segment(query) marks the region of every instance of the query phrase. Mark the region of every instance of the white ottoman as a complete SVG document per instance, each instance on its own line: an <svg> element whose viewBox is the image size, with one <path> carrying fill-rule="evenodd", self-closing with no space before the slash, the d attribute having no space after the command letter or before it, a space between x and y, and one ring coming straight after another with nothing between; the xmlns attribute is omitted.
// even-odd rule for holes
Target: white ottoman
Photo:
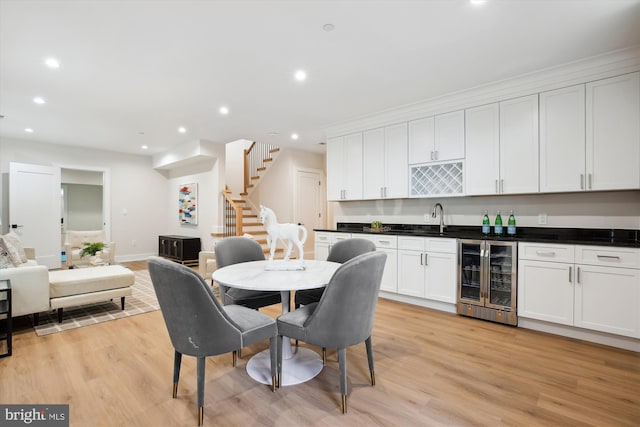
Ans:
<svg viewBox="0 0 640 427"><path fill-rule="evenodd" d="M121 307L124 311L125 297L132 295L132 287L135 281L134 272L122 266L114 265L108 266L53 271L49 272L50 294L50 308L58 310L58 322L62 322L63 308L113 299L113 298L121 297Z"/></svg>

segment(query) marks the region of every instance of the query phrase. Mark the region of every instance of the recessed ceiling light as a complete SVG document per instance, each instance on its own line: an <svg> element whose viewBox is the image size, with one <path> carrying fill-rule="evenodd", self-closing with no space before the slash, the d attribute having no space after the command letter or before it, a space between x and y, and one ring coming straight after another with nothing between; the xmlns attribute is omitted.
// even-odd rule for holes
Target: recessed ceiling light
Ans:
<svg viewBox="0 0 640 427"><path fill-rule="evenodd" d="M35 97L33 100L33 102L40 105L45 104L45 100L41 97Z"/></svg>
<svg viewBox="0 0 640 427"><path fill-rule="evenodd" d="M186 128L184 127L180 127L176 130L178 130L178 132L183 134L187 132Z"/></svg>
<svg viewBox="0 0 640 427"><path fill-rule="evenodd" d="M291 135L291 139L296 140L300 139L299 138L299 135L296 133L294 133Z"/></svg>
<svg viewBox="0 0 640 427"><path fill-rule="evenodd" d="M294 76L297 81L305 81L307 77L307 75L305 71L303 70L297 70L294 75Z"/></svg>
<svg viewBox="0 0 640 427"><path fill-rule="evenodd" d="M60 63L57 59L53 58L47 58L45 61L45 65L46 65L50 68L54 69L58 69L60 67Z"/></svg>
<svg viewBox="0 0 640 427"><path fill-rule="evenodd" d="M225 106L221 106L219 109L219 113L223 115L227 115L229 112L229 108Z"/></svg>
<svg viewBox="0 0 640 427"><path fill-rule="evenodd" d="M142 144L141 149L146 150L148 149L148 146L147 145L143 145Z"/></svg>
<svg viewBox="0 0 640 427"><path fill-rule="evenodd" d="M475 6L480 6L486 3L486 0L469 0L472 5Z"/></svg>
<svg viewBox="0 0 640 427"><path fill-rule="evenodd" d="M269 132L269 133L268 135L273 137L278 135L278 132Z"/></svg>
<svg viewBox="0 0 640 427"><path fill-rule="evenodd" d="M325 24L322 27L324 31L329 32L334 30L335 28L335 26L333 24L329 23Z"/></svg>
<svg viewBox="0 0 640 427"><path fill-rule="evenodd" d="M31 128L25 128L24 131L28 133L32 133L35 131Z"/></svg>

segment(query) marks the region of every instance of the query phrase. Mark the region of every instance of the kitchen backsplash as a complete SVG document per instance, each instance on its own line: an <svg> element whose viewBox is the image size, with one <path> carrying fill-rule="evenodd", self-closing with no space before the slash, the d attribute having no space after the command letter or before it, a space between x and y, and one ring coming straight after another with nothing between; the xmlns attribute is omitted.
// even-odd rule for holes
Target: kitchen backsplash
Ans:
<svg viewBox="0 0 640 427"><path fill-rule="evenodd" d="M378 200L329 203L334 211L328 213L327 228L335 228L337 222L364 222L379 221L383 223L410 224L437 224L439 219L432 219L430 213L435 203L439 202L444 206L445 223L451 225L481 225L484 210L488 211L493 225L497 209L508 216L510 210L514 211L518 226L531 227L623 228L628 229L640 229L640 191L618 191L610 192L568 193L503 196L490 196ZM547 224L539 224L540 214L545 214Z"/></svg>

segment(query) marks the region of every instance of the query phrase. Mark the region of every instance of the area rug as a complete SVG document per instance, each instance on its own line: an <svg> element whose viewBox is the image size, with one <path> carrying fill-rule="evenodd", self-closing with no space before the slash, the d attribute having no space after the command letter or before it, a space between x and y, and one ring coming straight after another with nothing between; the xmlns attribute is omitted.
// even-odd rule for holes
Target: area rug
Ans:
<svg viewBox="0 0 640 427"><path fill-rule="evenodd" d="M153 311L160 308L147 270L134 271L135 279L131 296L125 298L125 310L121 310L120 303L120 298L105 302L82 305L76 307L64 308L63 323L57 323L57 311L53 311L40 313L39 325L34 328L37 335L42 336L108 321Z"/></svg>

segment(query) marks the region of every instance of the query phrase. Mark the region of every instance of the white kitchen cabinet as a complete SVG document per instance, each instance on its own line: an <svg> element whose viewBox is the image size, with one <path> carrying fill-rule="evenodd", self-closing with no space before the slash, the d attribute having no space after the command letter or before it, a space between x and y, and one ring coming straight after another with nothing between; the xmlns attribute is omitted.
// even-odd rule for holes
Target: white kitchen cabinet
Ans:
<svg viewBox="0 0 640 427"><path fill-rule="evenodd" d="M359 234L355 237L366 239L372 241L376 246L376 251L381 251L386 253L387 257L382 279L381 290L384 291L396 293L397 289L398 259L397 242L398 236L368 234Z"/></svg>
<svg viewBox="0 0 640 427"><path fill-rule="evenodd" d="M408 193L407 133L407 122L364 132L363 139L363 171L363 199L398 198L407 197Z"/></svg>
<svg viewBox="0 0 640 427"><path fill-rule="evenodd" d="M540 192L549 192L580 191L585 190L587 177L585 167L586 148L585 143L585 85L577 85L540 94Z"/></svg>
<svg viewBox="0 0 640 427"><path fill-rule="evenodd" d="M457 266L457 246L456 239L440 238L430 238L403 236L398 236L398 293L411 296L446 302L454 304L456 300Z"/></svg>
<svg viewBox="0 0 640 427"><path fill-rule="evenodd" d="M538 191L538 94L467 109L465 132L466 146L465 169L465 194L471 195L534 193Z"/></svg>
<svg viewBox="0 0 640 427"><path fill-rule="evenodd" d="M314 253L314 258L317 260L326 260L332 245L339 241L348 239L352 237L351 233L335 232L315 232Z"/></svg>
<svg viewBox="0 0 640 427"><path fill-rule="evenodd" d="M575 326L610 333L632 337L640 337L640 270L632 269L576 264L576 278L574 322Z"/></svg>
<svg viewBox="0 0 640 427"><path fill-rule="evenodd" d="M586 84L586 152L587 190L640 189L640 72L633 73L592 82Z"/></svg>
<svg viewBox="0 0 640 427"><path fill-rule="evenodd" d="M465 169L465 194L470 195L498 194L498 184L500 177L500 152L499 103L494 103L468 109L465 113L465 132L466 146Z"/></svg>
<svg viewBox="0 0 640 427"><path fill-rule="evenodd" d="M535 193L539 191L539 161L538 152L539 148L538 131L538 94L522 97L500 102L500 179L496 184L501 194Z"/></svg>
<svg viewBox="0 0 640 427"><path fill-rule="evenodd" d="M363 190L363 137L361 132L353 134L328 139L327 144L327 198L330 201L349 200L362 200Z"/></svg>
<svg viewBox="0 0 640 427"><path fill-rule="evenodd" d="M409 164L419 164L424 163L446 161L464 158L465 153L464 126L464 110L461 110L409 122Z"/></svg>
<svg viewBox="0 0 640 427"><path fill-rule="evenodd" d="M561 245L520 242L519 247L518 308L518 316L636 338L640 337L640 249L630 248L578 245Z"/></svg>
<svg viewBox="0 0 640 427"><path fill-rule="evenodd" d="M573 326L574 278L574 268L573 264L558 262L526 260L521 258L518 265L518 316Z"/></svg>

